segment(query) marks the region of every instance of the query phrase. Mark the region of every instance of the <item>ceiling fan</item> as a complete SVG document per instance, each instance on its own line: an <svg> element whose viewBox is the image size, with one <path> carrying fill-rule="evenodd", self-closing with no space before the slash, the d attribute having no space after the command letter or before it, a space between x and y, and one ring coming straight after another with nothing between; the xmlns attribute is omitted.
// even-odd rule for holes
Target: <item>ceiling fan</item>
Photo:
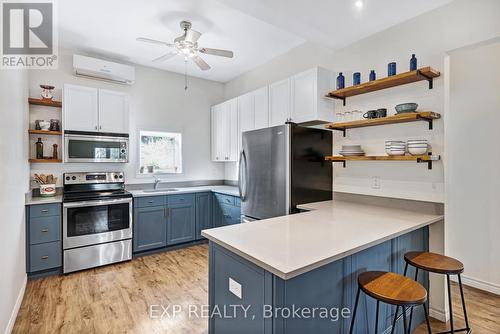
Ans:
<svg viewBox="0 0 500 334"><path fill-rule="evenodd" d="M232 51L209 48L203 48L199 47L197 41L203 35L199 32L191 29L192 25L190 21L181 21L180 26L184 31L183 35L175 38L173 43L170 43L156 40L142 37L137 38L136 41L151 43L165 46L175 49L170 52L153 60L153 62L162 62L170 59L177 55L183 56L186 62L190 58L202 71L209 70L211 67L197 54L200 53L230 58L234 55Z"/></svg>

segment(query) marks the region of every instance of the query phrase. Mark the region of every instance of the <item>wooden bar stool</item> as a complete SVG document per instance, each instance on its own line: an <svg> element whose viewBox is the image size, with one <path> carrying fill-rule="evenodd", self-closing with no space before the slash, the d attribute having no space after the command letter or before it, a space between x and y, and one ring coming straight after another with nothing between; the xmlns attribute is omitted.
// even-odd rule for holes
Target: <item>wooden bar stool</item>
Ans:
<svg viewBox="0 0 500 334"><path fill-rule="evenodd" d="M429 272L446 275L448 290L448 299L450 311L450 331L442 332L438 334L446 334L466 331L467 333L471 333L471 329L469 325L461 279L461 275L464 270L464 265L459 261L453 258L434 253L418 251L416 252L409 252L404 255L404 258L406 262L404 274L407 274L408 265L412 265L416 268L415 273L415 281L418 277L418 270L421 269ZM450 279L450 275L457 275L460 291L466 327L459 329L454 329L453 317L452 298ZM413 308L410 314L410 327L413 314Z"/></svg>
<svg viewBox="0 0 500 334"><path fill-rule="evenodd" d="M427 291L421 284L405 276L390 272L378 271L368 271L358 275L358 287L354 309L350 329L350 334L354 333L353 331L360 293L362 291L376 300L376 313L375 334L379 333L378 332L379 304L381 302L397 306L395 316L397 316L397 311L401 306L403 309L404 333L409 333L407 325L406 313L407 307L412 307L420 305L423 306L429 334L431 333L429 320L426 303L427 299Z"/></svg>

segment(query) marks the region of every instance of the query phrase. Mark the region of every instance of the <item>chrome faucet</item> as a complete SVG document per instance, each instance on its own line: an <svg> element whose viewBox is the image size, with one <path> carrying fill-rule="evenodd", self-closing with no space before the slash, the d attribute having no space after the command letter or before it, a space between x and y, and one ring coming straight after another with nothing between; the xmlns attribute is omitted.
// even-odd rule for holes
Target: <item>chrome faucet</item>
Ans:
<svg viewBox="0 0 500 334"><path fill-rule="evenodd" d="M161 179L155 176L153 176L154 180L154 190L157 190L160 183L161 183Z"/></svg>

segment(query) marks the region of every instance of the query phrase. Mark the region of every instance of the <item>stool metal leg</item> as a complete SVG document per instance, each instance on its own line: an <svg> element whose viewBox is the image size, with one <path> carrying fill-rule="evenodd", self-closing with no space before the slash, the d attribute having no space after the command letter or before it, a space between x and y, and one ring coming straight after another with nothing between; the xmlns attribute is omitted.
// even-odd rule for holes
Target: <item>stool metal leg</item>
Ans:
<svg viewBox="0 0 500 334"><path fill-rule="evenodd" d="M355 303L353 314L351 322L350 330L349 333L352 334L353 332L354 325L355 321L355 318L357 310L360 293L360 288L358 287Z"/></svg>
<svg viewBox="0 0 500 334"><path fill-rule="evenodd" d="M458 274L458 279L461 296L463 309L466 328L469 332L470 329L466 308L464 295L463 290L463 288L460 274Z"/></svg>
<svg viewBox="0 0 500 334"><path fill-rule="evenodd" d="M450 275L448 273L447 276L448 295L448 299L450 312L450 323L451 329L450 333L454 334L455 333L454 329L453 316L452 299L452 295L450 279Z"/></svg>
<svg viewBox="0 0 500 334"><path fill-rule="evenodd" d="M425 316L428 332L428 334L432 334L430 322L428 312L426 303L424 303L423 306Z"/></svg>
<svg viewBox="0 0 500 334"><path fill-rule="evenodd" d="M398 316L399 306L396 306L396 310L395 313L392 327L391 332L391 334L395 334L394 333L396 325L396 323Z"/></svg>
<svg viewBox="0 0 500 334"><path fill-rule="evenodd" d="M380 304L379 300L377 300L376 305L376 313L375 330L375 334L378 334L378 324L379 318L378 320L379 316L379 302Z"/></svg>
<svg viewBox="0 0 500 334"><path fill-rule="evenodd" d="M407 325L407 321L406 308L405 306L402 306L403 312L403 320L404 330L404 334L411 334L408 331Z"/></svg>
<svg viewBox="0 0 500 334"><path fill-rule="evenodd" d="M411 332L411 327L413 315L413 305L410 310L409 326L408 326L410 329ZM415 276L414 280L417 281L418 279L418 273L419 269L415 267Z"/></svg>

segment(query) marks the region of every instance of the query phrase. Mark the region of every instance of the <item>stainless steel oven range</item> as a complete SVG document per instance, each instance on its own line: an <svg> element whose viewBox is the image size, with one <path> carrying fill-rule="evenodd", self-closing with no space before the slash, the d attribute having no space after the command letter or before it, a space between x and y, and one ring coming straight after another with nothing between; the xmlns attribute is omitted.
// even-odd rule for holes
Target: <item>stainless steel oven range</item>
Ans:
<svg viewBox="0 0 500 334"><path fill-rule="evenodd" d="M66 273L132 259L132 195L124 189L124 172L108 172L88 173L64 173L63 218L63 272Z"/></svg>

